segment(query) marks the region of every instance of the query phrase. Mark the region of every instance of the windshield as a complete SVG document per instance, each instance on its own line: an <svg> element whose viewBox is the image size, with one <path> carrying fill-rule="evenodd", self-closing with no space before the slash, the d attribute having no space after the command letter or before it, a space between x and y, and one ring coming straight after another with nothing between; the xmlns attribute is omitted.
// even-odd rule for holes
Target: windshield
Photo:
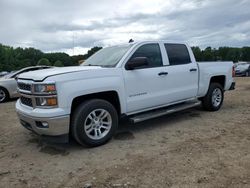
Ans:
<svg viewBox="0 0 250 188"><path fill-rule="evenodd" d="M237 70L241 70L248 69L248 68L250 65L248 64L240 64L237 66L236 67Z"/></svg>
<svg viewBox="0 0 250 188"><path fill-rule="evenodd" d="M109 47L103 49L99 51L87 59L81 66L94 66L111 67L115 67L116 65L125 54L131 46L131 43L130 45L126 45Z"/></svg>

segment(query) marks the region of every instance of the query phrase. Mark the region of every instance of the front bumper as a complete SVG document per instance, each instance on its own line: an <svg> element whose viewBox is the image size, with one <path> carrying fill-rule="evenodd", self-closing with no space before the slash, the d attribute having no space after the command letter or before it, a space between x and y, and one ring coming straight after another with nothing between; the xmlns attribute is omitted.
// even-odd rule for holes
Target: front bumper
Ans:
<svg viewBox="0 0 250 188"><path fill-rule="evenodd" d="M69 115L54 117L35 117L27 115L17 110L17 114L20 120L21 125L27 129L39 135L47 140L54 142L60 142L60 143L69 141L68 140L70 119ZM47 123L48 126L43 127L42 123Z"/></svg>
<svg viewBox="0 0 250 188"><path fill-rule="evenodd" d="M22 114L21 112L17 111L18 116L22 125L26 128L35 132L40 135L56 136L69 133L69 116L64 116L47 118L43 118L33 117L26 115ZM48 127L44 127L40 124L45 121L48 125Z"/></svg>

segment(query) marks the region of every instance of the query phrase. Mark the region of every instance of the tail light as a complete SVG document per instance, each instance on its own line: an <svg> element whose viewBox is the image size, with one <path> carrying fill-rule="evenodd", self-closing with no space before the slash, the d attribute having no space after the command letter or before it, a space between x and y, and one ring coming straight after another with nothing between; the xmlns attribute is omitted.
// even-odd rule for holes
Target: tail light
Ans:
<svg viewBox="0 0 250 188"><path fill-rule="evenodd" d="M232 77L235 77L235 66L233 66L232 69Z"/></svg>

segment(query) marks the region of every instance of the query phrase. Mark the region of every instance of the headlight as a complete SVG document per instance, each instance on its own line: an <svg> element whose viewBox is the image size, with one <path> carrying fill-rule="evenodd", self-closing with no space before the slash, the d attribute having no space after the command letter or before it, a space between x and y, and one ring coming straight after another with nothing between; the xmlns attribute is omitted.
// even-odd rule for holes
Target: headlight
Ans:
<svg viewBox="0 0 250 188"><path fill-rule="evenodd" d="M55 83L54 82L50 83L52 82L48 83L35 83L33 86L33 93L35 97L36 107L45 108L54 108L58 106L57 94L56 87Z"/></svg>
<svg viewBox="0 0 250 188"><path fill-rule="evenodd" d="M36 100L36 106L39 107L57 107L57 98L55 97L37 97Z"/></svg>
<svg viewBox="0 0 250 188"><path fill-rule="evenodd" d="M55 83L52 83L48 84L35 84L34 87L34 93L39 94L56 94L56 88Z"/></svg>

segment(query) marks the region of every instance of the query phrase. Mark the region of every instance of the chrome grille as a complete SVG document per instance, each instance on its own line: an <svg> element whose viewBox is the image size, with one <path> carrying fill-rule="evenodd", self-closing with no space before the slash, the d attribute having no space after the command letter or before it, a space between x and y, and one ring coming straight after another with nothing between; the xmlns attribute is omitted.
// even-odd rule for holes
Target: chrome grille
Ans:
<svg viewBox="0 0 250 188"><path fill-rule="evenodd" d="M21 90L31 92L31 84L26 83L18 82L18 88Z"/></svg>
<svg viewBox="0 0 250 188"><path fill-rule="evenodd" d="M19 99L20 104L33 108L56 108L57 106L58 105L50 106L38 106L37 99L44 98L57 98L56 92L54 93L51 92L45 93L40 92L40 93L34 91L35 84L52 84L52 82L48 82L44 83L40 82L34 82L33 80L17 79L17 83L18 91L20 95L20 101ZM53 84L55 84L54 81Z"/></svg>
<svg viewBox="0 0 250 188"><path fill-rule="evenodd" d="M28 97L21 96L20 99L21 103L27 106L32 107L33 107L32 103L32 99L30 98L26 98Z"/></svg>

